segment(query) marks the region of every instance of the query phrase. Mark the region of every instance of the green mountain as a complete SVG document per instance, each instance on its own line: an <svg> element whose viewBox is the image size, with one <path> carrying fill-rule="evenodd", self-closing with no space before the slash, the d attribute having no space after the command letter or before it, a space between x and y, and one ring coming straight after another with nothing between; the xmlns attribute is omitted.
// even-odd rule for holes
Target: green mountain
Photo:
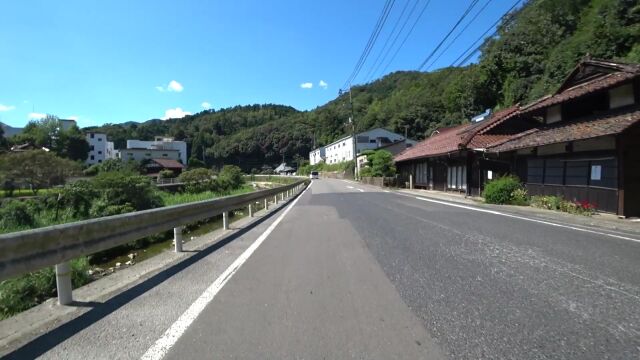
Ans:
<svg viewBox="0 0 640 360"><path fill-rule="evenodd" d="M431 72L402 71L389 74L378 80L352 88L353 110L347 93L315 109L303 112L284 105L254 105L207 111L180 119L160 120L116 125L108 124L93 130L105 132L116 144L116 148L124 147L126 139L151 139L156 135L167 135L187 141L192 156L205 160L208 165L237 164L245 170L258 169L264 164L275 165L283 159L296 162L307 157L309 151L316 146L326 144L351 131L346 124L353 111L357 131L381 126L402 134L407 126L409 137L421 139L438 127L464 122L488 108L498 109L518 103L525 103L555 90L575 65L585 56L634 62L640 62L640 6L636 0L532 0L519 10L504 19L496 35L482 45L479 63L463 67L450 67Z"/></svg>

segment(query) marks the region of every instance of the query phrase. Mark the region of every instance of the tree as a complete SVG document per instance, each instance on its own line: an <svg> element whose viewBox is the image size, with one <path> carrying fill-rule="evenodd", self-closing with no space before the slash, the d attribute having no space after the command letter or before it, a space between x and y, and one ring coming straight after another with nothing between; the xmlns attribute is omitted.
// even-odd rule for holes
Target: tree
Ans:
<svg viewBox="0 0 640 360"><path fill-rule="evenodd" d="M61 157L77 161L82 161L86 160L90 147L84 136L78 127L74 125L68 129L63 129L61 122L55 115L47 115L45 118L28 123L21 134L16 135L15 142L20 143L31 143L36 146L40 147L44 147L51 150Z"/></svg>
<svg viewBox="0 0 640 360"><path fill-rule="evenodd" d="M194 193L202 192L211 189L213 183L213 179L214 175L212 170L203 168L196 168L196 169L185 171L181 173L178 178L180 182L184 183L185 189L187 192Z"/></svg>
<svg viewBox="0 0 640 360"><path fill-rule="evenodd" d="M78 163L58 157L53 153L41 150L33 150L24 152L10 153L0 158L0 172L4 178L4 182L9 182L15 184L23 184L29 186L35 195L39 189L52 187L51 186L63 184L69 176L80 174L80 166Z"/></svg>
<svg viewBox="0 0 640 360"><path fill-rule="evenodd" d="M224 191L230 191L239 188L244 182L243 174L241 170L238 166L230 165L225 165L220 172L216 180L219 190Z"/></svg>
<svg viewBox="0 0 640 360"><path fill-rule="evenodd" d="M393 155L389 151L383 150L378 150L365 153L367 157L367 167L363 168L360 173L360 176L385 177L390 177L396 174L396 169L393 160Z"/></svg>

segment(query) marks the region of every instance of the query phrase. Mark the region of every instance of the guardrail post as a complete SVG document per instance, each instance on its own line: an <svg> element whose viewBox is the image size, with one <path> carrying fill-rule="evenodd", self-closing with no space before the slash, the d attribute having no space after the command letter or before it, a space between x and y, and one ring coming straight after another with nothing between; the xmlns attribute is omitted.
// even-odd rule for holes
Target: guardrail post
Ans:
<svg viewBox="0 0 640 360"><path fill-rule="evenodd" d="M268 198L265 198L264 201L264 207L265 211L268 210Z"/></svg>
<svg viewBox="0 0 640 360"><path fill-rule="evenodd" d="M228 211L224 211L226 212L223 212L223 228L224 230L228 230L229 228Z"/></svg>
<svg viewBox="0 0 640 360"><path fill-rule="evenodd" d="M275 206L278 202L278 196L276 195L274 195L274 204Z"/></svg>
<svg viewBox="0 0 640 360"><path fill-rule="evenodd" d="M411 173L409 176L409 185L410 189L413 189L413 177Z"/></svg>
<svg viewBox="0 0 640 360"><path fill-rule="evenodd" d="M182 227L175 227L174 230L174 238L175 248L175 252L182 252Z"/></svg>
<svg viewBox="0 0 640 360"><path fill-rule="evenodd" d="M71 280L72 273L69 261L63 263L55 265L56 275L56 281L58 300L59 305L68 305L73 302L72 291L72 278Z"/></svg>
<svg viewBox="0 0 640 360"><path fill-rule="evenodd" d="M251 202L248 206L248 213L249 217L253 217L253 212L252 205Z"/></svg>

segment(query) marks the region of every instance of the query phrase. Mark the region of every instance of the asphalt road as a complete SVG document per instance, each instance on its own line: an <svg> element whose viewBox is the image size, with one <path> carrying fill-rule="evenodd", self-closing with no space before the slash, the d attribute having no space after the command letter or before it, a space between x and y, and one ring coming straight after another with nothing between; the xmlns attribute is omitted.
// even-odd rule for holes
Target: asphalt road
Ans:
<svg viewBox="0 0 640 360"><path fill-rule="evenodd" d="M618 237L640 238L594 227L587 232L566 226L557 226L431 201L343 181L317 179L258 247L169 348L165 359L239 358L244 359L338 359L349 358L376 359L640 359L640 242ZM111 309L64 332L55 333L13 355L42 355L46 358L138 358L149 349L212 282L276 220L277 215L222 247L203 255L198 261L119 303L111 303Z"/></svg>

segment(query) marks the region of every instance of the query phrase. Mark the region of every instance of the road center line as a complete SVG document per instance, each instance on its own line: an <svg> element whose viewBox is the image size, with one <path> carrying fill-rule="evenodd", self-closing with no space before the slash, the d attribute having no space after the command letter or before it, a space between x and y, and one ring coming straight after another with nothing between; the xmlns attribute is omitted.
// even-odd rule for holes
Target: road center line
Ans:
<svg viewBox="0 0 640 360"><path fill-rule="evenodd" d="M248 259L270 234L283 219L302 196L311 186L312 182L285 210L258 238L252 245L248 248L217 278L165 332L146 352L141 358L144 360L158 360L163 358L204 309L208 305L227 282Z"/></svg>
<svg viewBox="0 0 640 360"><path fill-rule="evenodd" d="M468 206L450 203L448 202L430 199L406 194L396 193L397 194L403 196L411 197L419 200L466 209L469 210L487 213L533 222L544 224L557 227L565 228L573 230L606 236L614 238L636 242L640 242L640 239L623 236L602 232L561 224L535 219L514 215L493 210L484 209Z"/></svg>

